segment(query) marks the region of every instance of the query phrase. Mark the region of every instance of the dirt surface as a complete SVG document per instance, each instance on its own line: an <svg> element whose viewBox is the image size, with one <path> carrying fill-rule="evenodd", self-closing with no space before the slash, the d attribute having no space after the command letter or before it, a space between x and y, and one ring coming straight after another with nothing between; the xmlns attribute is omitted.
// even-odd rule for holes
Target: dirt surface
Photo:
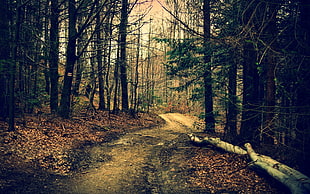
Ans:
<svg viewBox="0 0 310 194"><path fill-rule="evenodd" d="M102 158L102 162L93 163L91 168L76 176L68 182L61 186L68 193L83 193L87 194L92 193L191 193L190 188L188 188L186 180L181 176L187 174L184 165L191 156L191 149L196 149L185 144L189 141L186 135L193 123L193 120L180 114L173 113L169 114L159 115L168 123L163 126L146 130L142 130L127 134L115 141L90 148L89 152L92 158ZM181 153L176 147L182 150Z"/></svg>

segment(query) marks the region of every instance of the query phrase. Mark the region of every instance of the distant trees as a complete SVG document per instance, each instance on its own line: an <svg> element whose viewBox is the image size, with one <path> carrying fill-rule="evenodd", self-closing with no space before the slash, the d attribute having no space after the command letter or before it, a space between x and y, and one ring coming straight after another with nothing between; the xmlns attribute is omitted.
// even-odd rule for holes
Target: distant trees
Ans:
<svg viewBox="0 0 310 194"><path fill-rule="evenodd" d="M0 96L1 114L2 118L9 121L11 130L14 130L14 117L36 112L43 106L49 105L50 112L69 119L76 106L80 106L88 97L90 107L102 110L117 110L128 111L131 107L134 112L145 108L143 91L154 89L154 85L147 89L146 82L151 83L152 76L146 81L147 73L152 75L151 68L145 71L146 67L150 67L152 59L151 36L147 35L149 40L145 41L146 36L142 34L136 35L147 22L143 20L150 8L150 2L121 0L120 1L100 0L85 1L73 0L61 1L41 0L17 1L11 2L3 0L1 8L0 69L0 86L1 92ZM140 47L149 47L147 52L134 53L137 51L135 43L138 38ZM133 73L135 81L128 77L128 73ZM147 103L150 108L153 99ZM154 98L153 93L148 98ZM141 7L139 11L134 7ZM134 11L131 17L128 16Z"/></svg>

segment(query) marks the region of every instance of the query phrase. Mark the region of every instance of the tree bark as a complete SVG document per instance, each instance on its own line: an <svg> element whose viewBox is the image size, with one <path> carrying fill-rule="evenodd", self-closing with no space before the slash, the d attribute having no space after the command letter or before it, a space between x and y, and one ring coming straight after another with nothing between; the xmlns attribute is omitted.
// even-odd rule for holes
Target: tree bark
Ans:
<svg viewBox="0 0 310 194"><path fill-rule="evenodd" d="M278 34L277 23L277 18L276 18L280 3L276 1L277 2L267 3L266 7L267 11L267 16L268 20L266 25L266 29L264 29L265 33L265 37L263 37L267 48L265 48L267 53L266 76L266 87L265 102L267 106L265 116L265 126L271 129L262 134L263 139L264 143L274 143L273 136L274 138L274 132L272 131L274 128L274 116L276 101L276 96L275 98L276 91L275 78L276 63L277 63L275 51L277 50L277 38Z"/></svg>
<svg viewBox="0 0 310 194"><path fill-rule="evenodd" d="M233 140L234 139L237 137L237 113L238 115L237 105L237 63L236 61L232 61L229 69L228 76L229 80L228 81L228 99L226 125L226 130L227 136L228 138Z"/></svg>
<svg viewBox="0 0 310 194"><path fill-rule="evenodd" d="M214 133L215 131L215 120L213 110L213 89L212 84L211 63L210 65L211 60L210 41L211 30L210 17L210 0L204 0L203 5L204 33L204 46L205 50L204 59L205 66L204 79L204 83L205 111L205 119L206 127L205 132Z"/></svg>
<svg viewBox="0 0 310 194"><path fill-rule="evenodd" d="M243 91L242 114L242 119L240 131L240 139L247 141L258 141L257 136L258 138L258 129L260 126L261 117L259 112L261 91L260 90L260 80L258 71L257 60L257 52L255 48L255 43L249 34L257 30L257 25L261 22L257 12L257 8L259 1L256 0L252 1L242 1L245 5L245 11L242 16L243 18L243 25L245 28L247 35L246 39L243 43L243 62L242 60L243 68ZM256 16L258 17L253 17L253 15ZM252 19L255 18L256 20Z"/></svg>
<svg viewBox="0 0 310 194"><path fill-rule="evenodd" d="M205 138L201 139L198 137L192 134L190 134L188 135L191 140L192 141L199 144L211 144L224 150L228 152L244 155L248 153L243 149L241 147L237 146L234 145L223 141L219 138L207 137L203 137Z"/></svg>
<svg viewBox="0 0 310 194"><path fill-rule="evenodd" d="M71 106L71 91L73 76L73 72L75 63L77 58L76 53L76 41L77 37L76 24L76 18L77 20L76 13L75 0L69 0L69 27L68 25L69 38L67 48L66 57L67 57L65 70L64 81L60 105L59 115L64 118L69 118L70 114Z"/></svg>
<svg viewBox="0 0 310 194"><path fill-rule="evenodd" d="M3 119L6 119L8 115L8 89L7 87L9 74L8 76L9 71L8 71L10 55L10 48L8 40L9 40L9 17L8 8L9 10L8 1L6 0L1 0L0 3L0 27L1 25L0 32L0 92L0 114Z"/></svg>
<svg viewBox="0 0 310 194"><path fill-rule="evenodd" d="M96 19L96 29L95 27L96 33L96 53L98 74L98 78L99 84L98 83L99 91L99 105L98 109L100 110L104 110L106 109L104 91L104 77L103 73L104 69L103 64L103 50L102 31L101 25L102 27L101 16L100 14L99 14L97 14ZM98 1L96 6L99 7L99 3Z"/></svg>
<svg viewBox="0 0 310 194"><path fill-rule="evenodd" d="M120 54L119 61L118 61L120 65L120 75L122 102L122 110L124 111L128 111L129 107L128 98L128 91L127 72L127 68L126 49L127 44L126 41L127 35L128 15L128 0L122 0L121 16L120 27L119 25L120 40L119 38Z"/></svg>
<svg viewBox="0 0 310 194"><path fill-rule="evenodd" d="M22 6L20 1L17 1L16 8L16 18L15 29L14 44L12 52L13 56L13 62L9 64L9 68L8 66L9 71L9 75L8 104L8 113L9 119L8 123L9 127L9 131L11 131L15 130L15 83L15 79L16 67L18 62L17 58L18 58L19 45L20 41L20 30L22 21Z"/></svg>
<svg viewBox="0 0 310 194"><path fill-rule="evenodd" d="M310 192L310 178L296 170L289 167L267 156L257 154L249 143L246 143L245 146L247 150L247 152L251 159L254 163L253 164L264 170L270 175L277 180L285 185L290 189L291 193L295 194L306 193Z"/></svg>
<svg viewBox="0 0 310 194"><path fill-rule="evenodd" d="M56 113L58 110L58 100L59 102L58 96L59 92L58 91L58 80L59 76L58 72L59 52L59 20L58 22L59 17L58 0L51 0L51 7L50 26L51 24L50 31L50 43L49 60L50 66L49 70L50 80L50 109L52 113Z"/></svg>

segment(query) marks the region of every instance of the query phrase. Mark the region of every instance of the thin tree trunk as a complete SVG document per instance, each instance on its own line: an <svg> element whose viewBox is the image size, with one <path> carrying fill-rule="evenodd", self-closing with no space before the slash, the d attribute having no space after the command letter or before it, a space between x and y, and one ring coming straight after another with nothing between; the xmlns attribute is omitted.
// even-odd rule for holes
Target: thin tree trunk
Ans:
<svg viewBox="0 0 310 194"><path fill-rule="evenodd" d="M105 59L107 67L106 69L105 78L106 86L107 104L107 108L110 112L112 103L112 98L113 86L110 85L110 78L111 66L111 62L112 44L112 39L113 29L112 24L113 26L113 21L114 15L112 14L110 14L106 19L107 22L105 22L105 41L107 44L107 49L105 49ZM114 8L112 8L111 7L112 13Z"/></svg>
<svg viewBox="0 0 310 194"><path fill-rule="evenodd" d="M114 74L115 86L114 90L114 94L113 109L113 113L115 114L119 112L119 102L118 104L119 100L119 62L117 62L115 63ZM119 48L117 52L117 55L119 55Z"/></svg>
<svg viewBox="0 0 310 194"><path fill-rule="evenodd" d="M134 73L135 77L133 85L133 109L134 111L138 111L138 93L139 77L139 63L140 51L140 47L141 31L139 30L137 46L136 57L135 71Z"/></svg>
<svg viewBox="0 0 310 194"><path fill-rule="evenodd" d="M91 82L89 83L90 87L90 91L88 95L90 106L91 109L92 107L92 110L95 110L94 102L94 98L96 90L96 84L97 86L96 82L95 67L95 56L93 56L93 58L92 56L90 60L91 62L91 69L90 78Z"/></svg>
<svg viewBox="0 0 310 194"><path fill-rule="evenodd" d="M76 63L74 69L75 74L74 75L72 93L75 96L79 96L80 92L80 87L82 80L83 72L84 68L84 64L86 60L84 57L79 57L76 59ZM85 33L80 34L76 41L77 43L76 48L77 46L77 53L82 56L86 54L83 53L83 49L85 49L86 45L83 45L83 43L87 37L88 36L85 31ZM85 19L85 15L82 14L77 16L77 29L81 29L83 26L84 25L83 22Z"/></svg>
<svg viewBox="0 0 310 194"><path fill-rule="evenodd" d="M104 72L103 63L103 49L102 34L101 29L102 31L101 24L101 18L100 14L97 14L96 19L96 36L96 53L98 73L99 89L99 110L103 110L106 109L104 91L104 85L103 70ZM97 6L99 6L98 3Z"/></svg>
<svg viewBox="0 0 310 194"><path fill-rule="evenodd" d="M51 86L50 79L49 60L45 60L45 58L43 62L41 59L40 63L43 63L44 67L47 67L44 69L45 87L45 91L49 96L50 94L50 84ZM49 32L50 18L48 17L44 17L44 39L45 39L48 46L46 46L44 52L44 56L49 56L49 50L52 48L48 48L46 47L50 46L50 42L48 42L48 41L50 37ZM51 16L51 11L49 11L50 5L47 3L45 3L44 15L46 15L46 16L50 14Z"/></svg>

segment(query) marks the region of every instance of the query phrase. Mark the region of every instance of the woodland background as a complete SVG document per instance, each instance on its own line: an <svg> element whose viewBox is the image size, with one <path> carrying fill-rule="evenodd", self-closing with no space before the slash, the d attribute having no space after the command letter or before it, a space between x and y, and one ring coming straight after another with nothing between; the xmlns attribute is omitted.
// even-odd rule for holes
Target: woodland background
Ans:
<svg viewBox="0 0 310 194"><path fill-rule="evenodd" d="M52 114L65 118L69 118L83 110L103 110L113 113L126 112L134 115L140 111L162 111L188 113L196 115L203 119L202 131L208 133L221 132L226 140L239 145L247 142L284 149L296 154L303 165L309 162L310 118L310 71L310 3L306 0L275 0L271 1L255 0L223 0L219 1L205 0L170 0L162 1L122 0L0 0L0 117L9 124L4 130L16 131L16 119L29 114L39 115ZM304 165L302 170L309 174L309 169Z"/></svg>

